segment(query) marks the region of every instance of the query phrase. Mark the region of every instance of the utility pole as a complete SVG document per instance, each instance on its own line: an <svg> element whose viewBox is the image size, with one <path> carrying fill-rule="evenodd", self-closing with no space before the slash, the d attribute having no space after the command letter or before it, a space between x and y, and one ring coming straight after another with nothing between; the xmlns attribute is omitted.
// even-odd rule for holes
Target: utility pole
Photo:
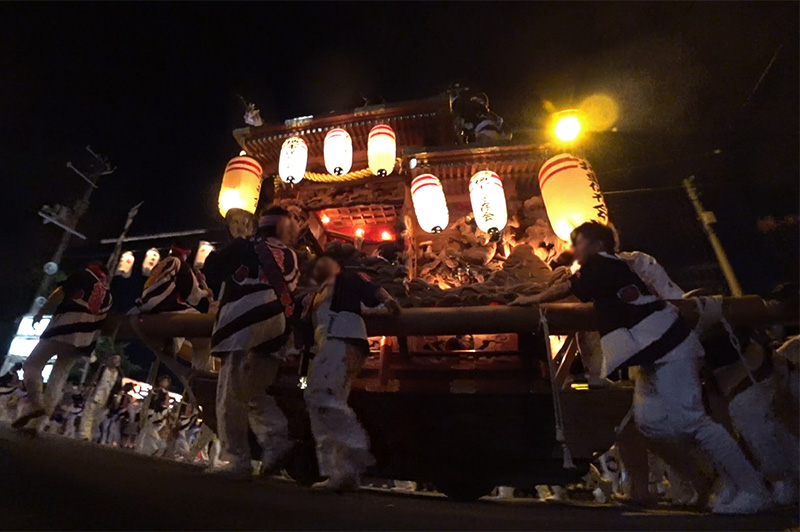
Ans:
<svg viewBox="0 0 800 532"><path fill-rule="evenodd" d="M87 238L76 230L78 222L88 209L91 196L94 190L98 188L97 183L101 176L113 173L115 169L110 163L107 158L93 151L89 145L85 148L99 164L87 172L83 172L77 168L69 161L66 166L88 183L89 187L71 210L63 205L57 205L53 207L46 205L37 213L43 218L45 224L54 223L64 230L62 237L49 263L45 265L44 276L36 293L30 312L34 314L39 310L46 300L54 276L58 271L60 263L69 244L70 238L74 235L82 239Z"/></svg>
<svg viewBox="0 0 800 532"><path fill-rule="evenodd" d="M717 221L713 212L705 210L700 200L694 184L694 176L691 176L683 180L682 184L694 208L705 233L716 256L719 264L730 290L732 296L739 297L743 295L743 293L731 264L721 243L712 226Z"/></svg>

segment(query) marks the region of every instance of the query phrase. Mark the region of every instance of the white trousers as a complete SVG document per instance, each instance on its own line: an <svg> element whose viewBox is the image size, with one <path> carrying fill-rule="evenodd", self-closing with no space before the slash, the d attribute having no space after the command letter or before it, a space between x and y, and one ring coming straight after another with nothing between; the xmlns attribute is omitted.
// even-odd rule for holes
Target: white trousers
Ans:
<svg viewBox="0 0 800 532"><path fill-rule="evenodd" d="M721 473L725 473L738 489L760 494L766 489L760 476L746 458L731 435L720 425L712 421L706 412L702 400L701 384L699 378L699 359L690 358L665 362L651 367L643 367L636 382L634 397L634 409L635 419L640 431L649 438L665 440L676 440L688 436L694 439L703 450L707 452Z"/></svg>
<svg viewBox="0 0 800 532"><path fill-rule="evenodd" d="M761 471L770 480L796 480L798 476L798 450L800 446L797 437L790 433L784 425L776 418L774 406L776 384L771 377L751 386L734 397L729 404L729 412L733 425L742 436L760 464Z"/></svg>
<svg viewBox="0 0 800 532"><path fill-rule="evenodd" d="M233 351L225 357L219 374L216 401L218 429L224 452L228 454L232 463L242 467L249 466L251 457L248 439L248 429L252 430L262 450L262 461L271 464L278 459L291 447L287 419L272 397L267 392L267 387L275 381L281 361L272 356L258 354L247 351Z"/></svg>
<svg viewBox="0 0 800 532"><path fill-rule="evenodd" d="M56 405L60 402L69 373L75 363L81 359L82 355L76 347L66 343L49 339L40 340L23 365L24 374L23 379L27 393L28 400L32 408L43 408L48 416L52 414ZM47 363L53 356L57 357L49 377L47 386L43 393L43 387L42 371Z"/></svg>
<svg viewBox="0 0 800 532"><path fill-rule="evenodd" d="M356 377L363 364L363 356L357 349L338 339L324 339L311 364L308 381L308 386L304 394L310 417L312 433L315 439L320 472L321 476L357 475L374 462L369 450L369 436L347 403L352 380Z"/></svg>

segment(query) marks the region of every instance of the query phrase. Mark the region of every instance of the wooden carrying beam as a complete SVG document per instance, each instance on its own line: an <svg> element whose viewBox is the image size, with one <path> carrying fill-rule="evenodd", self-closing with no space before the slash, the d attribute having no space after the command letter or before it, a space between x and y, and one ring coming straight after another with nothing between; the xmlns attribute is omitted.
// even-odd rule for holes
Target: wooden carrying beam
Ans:
<svg viewBox="0 0 800 532"><path fill-rule="evenodd" d="M539 311L537 307L477 306L473 307L427 308L404 309L398 317L385 314L373 314L364 316L370 336L403 336L477 334L532 333L539 330ZM214 318L212 314L162 314L133 316L121 315L110 315L104 328L112 332L118 326L118 337L137 337L129 320L137 320L142 334L152 337L207 337L211 335ZM796 309L788 309L765 301L755 295L735 298L723 298L723 314L733 326L757 326L772 323L788 323L796 320ZM596 329L596 321L592 305L583 303L552 303L542 305L552 334L565 334ZM696 323L699 315L695 300L691 299L672 301L679 309L683 317L692 325Z"/></svg>

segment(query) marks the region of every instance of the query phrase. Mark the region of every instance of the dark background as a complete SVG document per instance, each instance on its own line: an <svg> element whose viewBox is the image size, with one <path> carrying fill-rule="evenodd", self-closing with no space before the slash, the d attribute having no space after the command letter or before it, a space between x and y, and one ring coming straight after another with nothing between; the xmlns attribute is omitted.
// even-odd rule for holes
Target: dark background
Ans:
<svg viewBox="0 0 800 532"><path fill-rule="evenodd" d="M89 237L88 245L119 234L130 206L145 199L131 233L218 227L217 193L224 164L239 151L230 130L244 125L238 94L257 103L266 122L374 103L429 97L457 82L486 91L492 107L518 135L543 127L548 116L542 101L551 101L557 109L572 107L592 92L611 94L621 107L616 131L588 137L585 146L605 191L679 185L682 178L695 174L707 204L719 217L718 229L746 291L763 292L797 275L798 151L798 3L779 2L397 3L113 3L0 3L0 152L4 202L0 254L0 320L3 340L15 329L14 321L27 308L61 230L43 225L36 212L43 203L72 205L85 183L65 168L66 161L83 162L85 144L109 156L119 170L103 179L78 229ZM612 219L618 218L625 247L639 247L659 236L649 250L667 264L680 264L684 250L705 245L698 233L690 245L675 224L694 217L678 192L609 196ZM777 222L758 229L757 221L771 216Z"/></svg>

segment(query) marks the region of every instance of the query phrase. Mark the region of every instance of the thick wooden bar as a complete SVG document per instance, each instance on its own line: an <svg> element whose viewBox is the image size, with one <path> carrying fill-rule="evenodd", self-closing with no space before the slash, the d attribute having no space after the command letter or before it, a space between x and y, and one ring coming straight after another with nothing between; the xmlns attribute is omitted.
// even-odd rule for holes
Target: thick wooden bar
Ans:
<svg viewBox="0 0 800 532"><path fill-rule="evenodd" d="M372 314L364 317L371 336L399 336L477 334L531 333L539 330L539 311L537 307L478 306L470 307L404 309L398 317L385 314ZM122 338L136 336L129 320L137 320L142 334L154 337L209 337L213 326L214 316L209 314L162 314L138 316L115 315L109 316L105 328L109 333L119 326L117 335ZM724 298L723 313L733 326L755 326L796 321L796 309L787 309L768 302L755 295L736 298ZM579 303L552 303L542 305L551 333L556 334L592 330L596 329L594 312L591 304ZM698 321L698 310L694 299L672 301L677 305L685 319L692 325Z"/></svg>

